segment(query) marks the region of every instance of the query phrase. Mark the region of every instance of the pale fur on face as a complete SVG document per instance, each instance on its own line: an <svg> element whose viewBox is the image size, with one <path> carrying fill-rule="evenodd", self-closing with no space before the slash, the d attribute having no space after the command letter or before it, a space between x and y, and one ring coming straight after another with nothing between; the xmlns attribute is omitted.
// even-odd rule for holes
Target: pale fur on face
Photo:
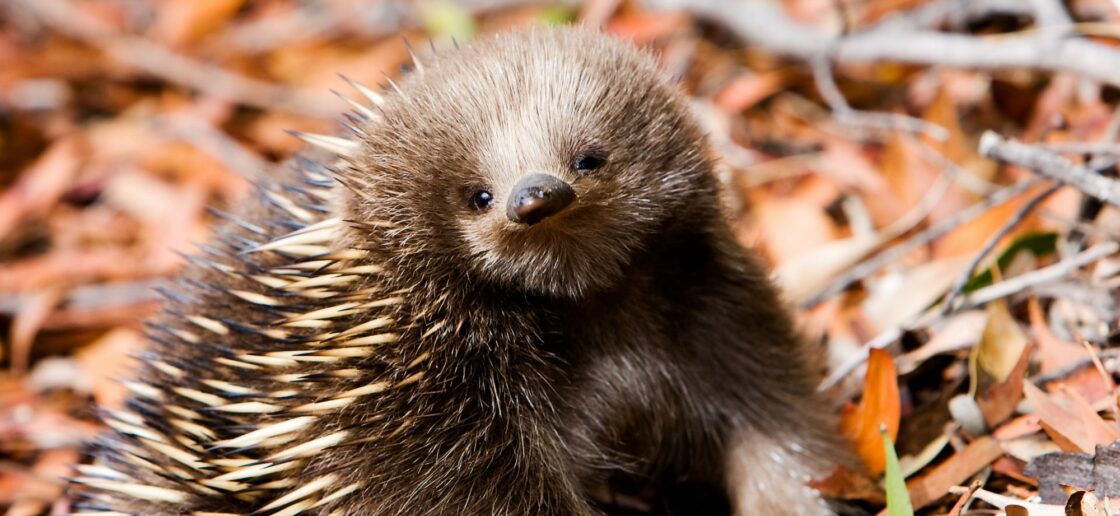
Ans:
<svg viewBox="0 0 1120 516"><path fill-rule="evenodd" d="M619 282L629 262L665 224L687 206L698 174L708 174L701 135L687 115L684 100L659 77L653 58L629 45L582 29L533 30L527 38L497 36L439 56L426 65L423 75L407 78L383 106L384 120L370 124L360 167L350 173L363 193L350 206L355 219L389 228L379 235L368 235L382 247L395 248L401 265L416 270L437 270L535 294L575 298ZM512 188L522 176L533 173L549 174L570 183L578 199L562 212L531 226L509 221L504 210ZM606 158L602 167L584 174L573 168L577 158L589 152ZM494 203L485 210L472 209L470 197L480 189L491 193Z"/></svg>

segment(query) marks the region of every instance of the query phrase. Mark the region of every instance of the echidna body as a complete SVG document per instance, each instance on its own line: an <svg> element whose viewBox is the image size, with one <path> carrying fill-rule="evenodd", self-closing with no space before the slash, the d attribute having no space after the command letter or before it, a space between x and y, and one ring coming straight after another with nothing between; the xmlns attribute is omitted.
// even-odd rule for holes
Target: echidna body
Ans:
<svg viewBox="0 0 1120 516"><path fill-rule="evenodd" d="M536 29L497 36L426 61L384 97L366 91L374 106L358 107L365 120L355 141L307 135L306 140L341 154L327 163L298 157L284 176L269 181L187 268L157 322L127 409L106 416L113 433L100 444L95 465L83 467L81 510L144 514L590 514L604 507L600 487L620 477L668 501L653 509L701 502L687 495L713 485L721 495L704 507L750 514L814 514L827 510L804 483L834 450L828 407L814 393L817 371L759 264L735 243L721 212L712 161L683 98L659 78L653 59L621 42L578 29Z"/></svg>

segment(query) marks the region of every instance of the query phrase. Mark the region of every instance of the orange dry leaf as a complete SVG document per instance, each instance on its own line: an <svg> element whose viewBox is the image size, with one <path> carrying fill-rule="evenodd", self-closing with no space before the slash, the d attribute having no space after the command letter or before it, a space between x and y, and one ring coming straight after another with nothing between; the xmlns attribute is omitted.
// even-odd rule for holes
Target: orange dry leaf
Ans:
<svg viewBox="0 0 1120 516"><path fill-rule="evenodd" d="M887 226L909 211L928 195L942 173L940 169L931 165L923 155L918 144L902 136L892 135L887 141L879 163L882 177L889 187L888 191L878 195L866 195L862 197L878 226ZM930 223L934 223L951 216L966 204L960 198L958 187L950 186L946 193L939 198L929 216Z"/></svg>
<svg viewBox="0 0 1120 516"><path fill-rule="evenodd" d="M605 27L606 31L632 41L640 45L648 44L658 39L682 33L690 26L692 19L687 13L681 12L651 13L638 12L634 10L622 14L609 21Z"/></svg>
<svg viewBox="0 0 1120 516"><path fill-rule="evenodd" d="M731 113L738 113L754 105L778 91L783 86L784 74L779 71L773 71L761 74L753 73L743 73L733 79L715 96L714 101L716 105Z"/></svg>
<svg viewBox="0 0 1120 516"><path fill-rule="evenodd" d="M752 211L752 227L760 236L762 249L775 265L781 266L792 260L814 252L821 246L838 238L839 230L829 218L826 212L817 205L799 197L789 197L769 196L757 202Z"/></svg>
<svg viewBox="0 0 1120 516"><path fill-rule="evenodd" d="M848 405L844 410L841 421L841 430L854 444L857 452L872 474L881 474L885 467L885 458L880 427L884 427L893 441L897 436L900 419L900 397L895 366L888 352L880 349L871 349L862 398L858 406Z"/></svg>
<svg viewBox="0 0 1120 516"><path fill-rule="evenodd" d="M1000 230L1022 206L1026 201L1043 190L1046 186L1040 186L1029 190L1010 201L990 208L982 215L961 225L941 238L935 245L936 256L958 256L962 255L973 256L991 236ZM1018 225L1016 230L1011 232L996 248L1001 248L1019 235L1036 227L1037 223L1035 217L1028 217Z"/></svg>
<svg viewBox="0 0 1120 516"><path fill-rule="evenodd" d="M122 408L127 394L123 385L115 380L125 375L136 365L130 357L143 349L144 341L142 337L137 331L123 327L111 331L77 353L75 358L90 382L92 393L100 406L113 409Z"/></svg>
<svg viewBox="0 0 1120 516"><path fill-rule="evenodd" d="M169 1L165 0L158 11L160 15L153 31L153 37L170 45L177 46L196 41L202 36L225 25L243 4L245 0L187 0Z"/></svg>

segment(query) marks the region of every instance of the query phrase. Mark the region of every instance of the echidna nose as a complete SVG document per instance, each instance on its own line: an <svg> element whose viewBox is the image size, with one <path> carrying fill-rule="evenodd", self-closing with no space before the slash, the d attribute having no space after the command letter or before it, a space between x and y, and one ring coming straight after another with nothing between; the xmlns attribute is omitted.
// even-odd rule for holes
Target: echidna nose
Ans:
<svg viewBox="0 0 1120 516"><path fill-rule="evenodd" d="M559 212L571 204L576 198L576 194L570 185L561 179L547 174L534 173L522 177L513 188L507 203L507 216L511 221L531 225Z"/></svg>

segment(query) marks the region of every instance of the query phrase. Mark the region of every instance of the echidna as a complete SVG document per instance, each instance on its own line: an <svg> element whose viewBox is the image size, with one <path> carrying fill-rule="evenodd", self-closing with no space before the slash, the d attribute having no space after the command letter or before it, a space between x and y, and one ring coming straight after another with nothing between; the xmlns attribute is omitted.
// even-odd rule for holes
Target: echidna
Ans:
<svg viewBox="0 0 1120 516"><path fill-rule="evenodd" d="M253 201L230 216L216 239L191 261L151 329L151 343L125 409L107 414L113 433L98 444L95 464L81 468L79 511L139 514L590 514L609 506L599 487L624 484L653 495L649 507L693 511L705 485L719 494L703 508L755 515L824 513L827 509L805 483L834 449L830 411L814 390L818 372L757 259L735 242L719 205L719 188L706 145L683 97L658 76L654 59L624 43L583 29L538 29L503 34L425 60L383 96L355 84L370 104L358 103L353 139L302 134L305 140L338 156L296 157L289 171L263 185Z"/></svg>

